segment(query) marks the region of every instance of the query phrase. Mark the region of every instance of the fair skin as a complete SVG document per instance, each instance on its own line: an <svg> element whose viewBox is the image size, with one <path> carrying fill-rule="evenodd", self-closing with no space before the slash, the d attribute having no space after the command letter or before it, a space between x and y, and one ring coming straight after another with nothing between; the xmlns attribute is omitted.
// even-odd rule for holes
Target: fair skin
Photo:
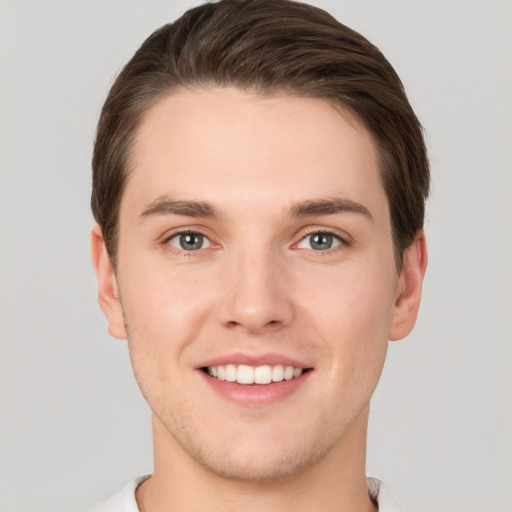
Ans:
<svg viewBox="0 0 512 512"><path fill-rule="evenodd" d="M92 229L92 254L99 285L99 301L113 337L127 339L137 381L153 412L154 474L136 492L141 512L207 510L375 511L365 486L365 451L369 401L381 373L389 340L404 338L414 326L426 264L425 240L421 231L405 254L403 267L398 271L394 257L388 202L380 181L375 146L369 133L353 116L318 99L285 96L259 97L237 89L182 90L157 102L144 116L135 140L131 172L120 206L118 258L115 272L108 258L99 225ZM228 381L233 370L239 381L260 375L253 384ZM276 382L261 384L273 373Z"/></svg>

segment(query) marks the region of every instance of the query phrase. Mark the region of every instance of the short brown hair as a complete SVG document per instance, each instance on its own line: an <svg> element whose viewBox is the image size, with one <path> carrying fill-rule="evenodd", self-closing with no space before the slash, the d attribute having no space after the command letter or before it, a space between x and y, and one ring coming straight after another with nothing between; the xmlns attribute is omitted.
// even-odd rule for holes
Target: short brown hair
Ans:
<svg viewBox="0 0 512 512"><path fill-rule="evenodd" d="M114 266L116 261L119 207L129 171L130 152L142 115L163 96L185 87L232 86L250 90L262 95L283 93L297 96L321 98L348 109L360 119L371 133L378 149L382 182L390 207L393 238L397 263L401 267L403 254L423 225L425 204L429 188L429 166L421 126L409 103L398 75L379 50L361 35L340 23L325 11L307 4L284 0L223 0L217 3L208 3L188 11L176 21L157 30L146 40L117 77L104 104L98 125L92 164L93 169L92 212L102 229L107 249Z"/></svg>

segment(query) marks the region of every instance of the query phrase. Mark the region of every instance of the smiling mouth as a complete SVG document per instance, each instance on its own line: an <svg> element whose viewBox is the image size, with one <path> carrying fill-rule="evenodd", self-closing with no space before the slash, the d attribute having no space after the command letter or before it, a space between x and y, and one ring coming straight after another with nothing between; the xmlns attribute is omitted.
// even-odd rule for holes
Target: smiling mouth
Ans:
<svg viewBox="0 0 512 512"><path fill-rule="evenodd" d="M266 385L278 382L291 380L299 377L306 372L310 370L309 368L304 369L291 366L279 365L263 365L254 367L247 365L226 364L201 368L206 374L221 381L235 382L244 385Z"/></svg>

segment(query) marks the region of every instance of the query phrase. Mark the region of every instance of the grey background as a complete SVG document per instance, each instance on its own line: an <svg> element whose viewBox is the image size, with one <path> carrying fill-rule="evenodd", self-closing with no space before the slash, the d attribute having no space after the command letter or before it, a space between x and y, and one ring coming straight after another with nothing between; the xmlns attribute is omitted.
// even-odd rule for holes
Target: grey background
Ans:
<svg viewBox="0 0 512 512"><path fill-rule="evenodd" d="M111 339L96 301L95 282L89 259L88 237L92 219L89 209L91 147L98 113L114 75L148 34L192 5L191 1L93 0L4 0L0 2L0 70L1 86L0 165L1 264L0 269L1 374L0 511L51 512L80 509L118 490L133 476L152 471L150 416L132 376L125 343ZM512 509L512 353L511 344L512 269L511 204L512 79L511 2L507 0L478 1L386 0L314 1L377 44L402 76L411 101L427 130L433 170L433 187L426 227L431 255L418 327L407 340L391 344L385 371L375 396L369 436L368 472L385 480L403 508L410 511L500 512Z"/></svg>

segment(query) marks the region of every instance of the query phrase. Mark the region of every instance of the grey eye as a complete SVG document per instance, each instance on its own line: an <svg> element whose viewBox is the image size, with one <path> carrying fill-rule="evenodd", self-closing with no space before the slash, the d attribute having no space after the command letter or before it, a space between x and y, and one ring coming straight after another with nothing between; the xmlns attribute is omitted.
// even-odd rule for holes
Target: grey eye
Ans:
<svg viewBox="0 0 512 512"><path fill-rule="evenodd" d="M185 251L195 251L209 247L211 245L209 240L205 236L200 233L191 232L189 233L184 233L178 234L170 238L167 242L172 246Z"/></svg>
<svg viewBox="0 0 512 512"><path fill-rule="evenodd" d="M303 248L310 249L318 251L324 251L340 245L342 242L340 238L333 234L326 232L316 232L318 233L313 233L304 237L298 245L299 248Z"/></svg>

